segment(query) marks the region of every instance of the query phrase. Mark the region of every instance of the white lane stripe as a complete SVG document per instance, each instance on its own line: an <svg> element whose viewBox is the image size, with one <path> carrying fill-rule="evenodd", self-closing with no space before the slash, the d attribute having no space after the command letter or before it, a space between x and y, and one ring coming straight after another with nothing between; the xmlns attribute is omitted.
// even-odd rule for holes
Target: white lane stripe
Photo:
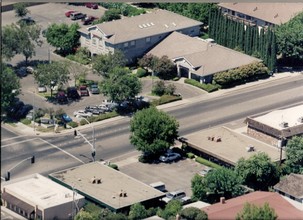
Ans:
<svg viewBox="0 0 303 220"><path fill-rule="evenodd" d="M31 138L33 139L29 139L18 142L15 142L10 144L2 145L1 148L8 147L9 146L16 145L17 144L26 142L41 139L39 138Z"/></svg>
<svg viewBox="0 0 303 220"><path fill-rule="evenodd" d="M86 163L84 162L78 158L68 152L49 142L40 138L39 137L40 140L46 143L59 150L77 160L84 164Z"/></svg>
<svg viewBox="0 0 303 220"><path fill-rule="evenodd" d="M20 136L8 138L7 139L3 139L0 141L5 141L21 138L19 137L24 137L28 135L20 135Z"/></svg>

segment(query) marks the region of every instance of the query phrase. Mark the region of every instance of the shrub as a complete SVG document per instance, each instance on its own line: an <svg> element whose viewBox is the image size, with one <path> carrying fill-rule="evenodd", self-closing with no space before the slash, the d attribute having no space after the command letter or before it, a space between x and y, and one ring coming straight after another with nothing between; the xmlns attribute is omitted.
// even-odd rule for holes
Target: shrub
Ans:
<svg viewBox="0 0 303 220"><path fill-rule="evenodd" d="M180 100L182 100L182 98L183 97L179 96L164 95L160 97L161 98L157 100L153 100L152 103L152 105L156 105L155 106L164 104Z"/></svg>
<svg viewBox="0 0 303 220"><path fill-rule="evenodd" d="M74 55L69 55L65 57L67 58L74 61L79 63L85 65L89 64L91 60L90 57L88 49L86 48L80 47L82 48L78 49Z"/></svg>
<svg viewBox="0 0 303 220"><path fill-rule="evenodd" d="M195 80L191 79L185 79L185 83L189 84L204 90L210 93L211 92L217 91L220 87L219 85L213 84L202 84L199 82Z"/></svg>
<svg viewBox="0 0 303 220"><path fill-rule="evenodd" d="M169 84L165 89L165 94L169 95L173 95L174 94L176 90L176 86L173 84Z"/></svg>
<svg viewBox="0 0 303 220"><path fill-rule="evenodd" d="M136 73L139 78L147 76L147 71L145 69L138 67L140 68L138 68Z"/></svg>
<svg viewBox="0 0 303 220"><path fill-rule="evenodd" d="M21 123L26 124L24 125L28 125L31 124L31 120L27 119L21 119Z"/></svg>
<svg viewBox="0 0 303 220"><path fill-rule="evenodd" d="M195 161L210 167L217 169L221 168L221 166L217 164L212 162L200 157L196 157Z"/></svg>
<svg viewBox="0 0 303 220"><path fill-rule="evenodd" d="M188 154L187 152L187 158L191 159L195 158L195 155L193 153L189 152Z"/></svg>
<svg viewBox="0 0 303 220"><path fill-rule="evenodd" d="M114 164L109 164L108 166L116 170L120 170L118 168L118 165Z"/></svg>
<svg viewBox="0 0 303 220"><path fill-rule="evenodd" d="M110 118L115 117L119 115L116 111L112 111L114 112L104 113L106 114L101 114L97 116L93 116L86 119L90 122L90 123L104 120ZM84 119L83 118L80 122L80 124L81 126L87 124L88 124L86 120Z"/></svg>
<svg viewBox="0 0 303 220"><path fill-rule="evenodd" d="M177 81L181 78L177 76L178 77L175 77L171 80L176 81Z"/></svg>
<svg viewBox="0 0 303 220"><path fill-rule="evenodd" d="M160 80L161 81L156 81L152 89L152 93L157 94L155 95L161 96L165 94L166 87L164 81Z"/></svg>
<svg viewBox="0 0 303 220"><path fill-rule="evenodd" d="M66 123L71 127L73 128L78 127L78 123L77 123L73 121Z"/></svg>

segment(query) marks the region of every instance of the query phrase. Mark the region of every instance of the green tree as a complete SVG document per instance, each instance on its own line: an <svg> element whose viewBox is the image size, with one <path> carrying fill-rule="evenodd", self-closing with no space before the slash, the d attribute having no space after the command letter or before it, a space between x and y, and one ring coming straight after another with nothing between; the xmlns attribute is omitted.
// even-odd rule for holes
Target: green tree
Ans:
<svg viewBox="0 0 303 220"><path fill-rule="evenodd" d="M237 220L262 220L276 220L278 216L277 216L274 209L270 207L268 203L265 203L263 206L259 207L253 204L247 203L246 202L242 210L237 214L236 219Z"/></svg>
<svg viewBox="0 0 303 220"><path fill-rule="evenodd" d="M136 76L130 74L130 71L124 68L119 67L115 67L115 68L111 70L108 77L103 79L100 86L101 91L104 95L109 97L112 100L118 103L119 103L126 100L133 99L134 99L136 95L138 95L142 88L142 84Z"/></svg>
<svg viewBox="0 0 303 220"><path fill-rule="evenodd" d="M247 159L242 158L237 162L235 170L237 174L241 177L245 185L246 185L256 190L264 190L264 191L268 190L268 187L272 186L278 182L279 180L279 174L278 170L276 166L271 160L268 155L262 152L263 153L258 153L254 155Z"/></svg>
<svg viewBox="0 0 303 220"><path fill-rule="evenodd" d="M302 65L303 55L303 11L293 18L288 22L281 25L277 27L275 32L276 34L276 38L278 50L278 52L282 54L283 58L285 58L291 60L296 60L298 64L301 63Z"/></svg>
<svg viewBox="0 0 303 220"><path fill-rule="evenodd" d="M106 11L105 12L101 19L101 22L106 22L114 20L118 20L121 19L120 10L118 9L110 9Z"/></svg>
<svg viewBox="0 0 303 220"><path fill-rule="evenodd" d="M144 109L136 113L131 121L131 132L130 141L136 148L138 150L151 155L156 155L165 151L171 146L173 145L175 140L178 136L178 132L179 124L176 119L164 112L159 110L154 107L150 107L152 108Z"/></svg>
<svg viewBox="0 0 303 220"><path fill-rule="evenodd" d="M299 173L303 174L303 137L297 136L296 136L289 140L286 147L286 161L285 163L288 168L290 173Z"/></svg>
<svg viewBox="0 0 303 220"><path fill-rule="evenodd" d="M88 212L84 211L80 211L75 217L74 220L95 220L95 218Z"/></svg>
<svg viewBox="0 0 303 220"><path fill-rule="evenodd" d="M128 218L132 220L140 220L145 218L149 216L147 216L147 211L143 205L139 203L135 204L130 207L130 210Z"/></svg>
<svg viewBox="0 0 303 220"><path fill-rule="evenodd" d="M156 81L153 86L152 89L152 93L154 93L156 95L161 96L165 94L166 87L164 81L162 80L158 80L160 81Z"/></svg>
<svg viewBox="0 0 303 220"><path fill-rule="evenodd" d="M93 69L100 75L104 77L108 77L109 72L116 67L124 67L126 64L126 60L124 54L120 51L118 50L113 53L111 52L107 54L98 55L94 57L93 62Z"/></svg>
<svg viewBox="0 0 303 220"><path fill-rule="evenodd" d="M27 9L27 4L22 2L20 2L13 5L13 6L15 13L16 17L20 17L21 18L25 16L31 12Z"/></svg>
<svg viewBox="0 0 303 220"><path fill-rule="evenodd" d="M12 69L8 67L3 63L2 64L1 79L1 114L3 114L8 107L11 106L12 103L14 99L19 93L20 85L18 77L16 75Z"/></svg>
<svg viewBox="0 0 303 220"><path fill-rule="evenodd" d="M198 208L194 207L187 207L189 208L184 208L180 213L181 218L187 220L207 220L208 218L208 217L207 213L206 213L202 210Z"/></svg>
<svg viewBox="0 0 303 220"><path fill-rule="evenodd" d="M159 210L157 214L158 215L163 218L166 219L170 219L170 217L174 217L182 210L182 205L180 201L176 200L171 200L166 206L164 210ZM172 218L174 219L176 218Z"/></svg>
<svg viewBox="0 0 303 220"><path fill-rule="evenodd" d="M153 67L153 70L159 78L169 80L167 79L171 79L177 76L177 73L175 64L166 56L162 56L161 58L157 60L157 61Z"/></svg>
<svg viewBox="0 0 303 220"><path fill-rule="evenodd" d="M48 27L46 32L45 35L48 43L53 46L57 48L58 52L63 55L66 55L73 52L73 49L78 46L80 36L77 30L78 30L80 26L76 23L72 24L69 27L68 25L64 23L60 24L53 23Z"/></svg>
<svg viewBox="0 0 303 220"><path fill-rule="evenodd" d="M34 73L34 77L36 82L41 85L47 85L48 87L52 87L52 83L56 85L61 86L68 82L69 78L69 73L67 65L63 62L53 62L49 64L41 64L37 66L37 70Z"/></svg>

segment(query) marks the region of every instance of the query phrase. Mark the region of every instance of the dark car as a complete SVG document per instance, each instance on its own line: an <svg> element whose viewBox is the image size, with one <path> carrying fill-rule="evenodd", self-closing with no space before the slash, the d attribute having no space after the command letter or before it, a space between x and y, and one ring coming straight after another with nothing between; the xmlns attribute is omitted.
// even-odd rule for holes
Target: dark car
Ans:
<svg viewBox="0 0 303 220"><path fill-rule="evenodd" d="M24 17L20 19L17 23L20 25L32 25L36 23L34 19L30 17Z"/></svg>
<svg viewBox="0 0 303 220"><path fill-rule="evenodd" d="M90 25L95 19L96 21L96 17L92 16L86 16L86 17L82 19L83 25Z"/></svg>
<svg viewBox="0 0 303 220"><path fill-rule="evenodd" d="M85 6L89 8L96 9L98 9L98 4L96 3L85 3Z"/></svg>
<svg viewBox="0 0 303 220"><path fill-rule="evenodd" d="M66 123L73 121L72 120L67 114L63 114L62 116L62 120Z"/></svg>
<svg viewBox="0 0 303 220"><path fill-rule="evenodd" d="M73 12L75 13L71 13L70 16L71 20L77 20L82 19L86 17L86 14L85 14L78 12Z"/></svg>
<svg viewBox="0 0 303 220"><path fill-rule="evenodd" d="M67 97L74 100L79 99L81 98L77 90L78 89L74 87L70 87L68 88L67 89Z"/></svg>
<svg viewBox="0 0 303 220"><path fill-rule="evenodd" d="M56 97L59 104L64 104L68 103L68 100L66 94L62 91L60 91L58 92Z"/></svg>
<svg viewBox="0 0 303 220"><path fill-rule="evenodd" d="M83 96L89 96L89 94L88 90L86 86L81 86L79 87L80 93L80 95Z"/></svg>
<svg viewBox="0 0 303 220"><path fill-rule="evenodd" d="M9 117L16 118L16 114L24 105L25 104L21 101L16 101L12 106L7 109L7 114Z"/></svg>
<svg viewBox="0 0 303 220"><path fill-rule="evenodd" d="M26 116L29 112L29 111L33 109L33 106L29 104L27 104L25 105L16 112L15 117L17 119L25 118Z"/></svg>
<svg viewBox="0 0 303 220"><path fill-rule="evenodd" d="M73 10L71 10L66 12L65 11L65 16L68 17L70 17L71 14L77 12Z"/></svg>

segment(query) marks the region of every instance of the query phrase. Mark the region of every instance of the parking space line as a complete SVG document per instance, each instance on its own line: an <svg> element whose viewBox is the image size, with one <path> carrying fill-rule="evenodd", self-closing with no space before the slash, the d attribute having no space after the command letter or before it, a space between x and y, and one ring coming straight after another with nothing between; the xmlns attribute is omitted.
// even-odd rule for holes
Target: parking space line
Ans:
<svg viewBox="0 0 303 220"><path fill-rule="evenodd" d="M51 143L47 141L40 138L39 137L40 140L59 150L75 159L84 164L86 163L84 162L78 158L66 151Z"/></svg>
<svg viewBox="0 0 303 220"><path fill-rule="evenodd" d="M21 143L22 143L35 140L40 139L42 138L31 138L33 139L28 139L23 141L15 142L10 144L2 145L1 148L3 148L14 145Z"/></svg>
<svg viewBox="0 0 303 220"><path fill-rule="evenodd" d="M8 138L7 139L3 139L1 140L2 142L5 141L16 139L27 136L28 135L20 135L20 136Z"/></svg>

